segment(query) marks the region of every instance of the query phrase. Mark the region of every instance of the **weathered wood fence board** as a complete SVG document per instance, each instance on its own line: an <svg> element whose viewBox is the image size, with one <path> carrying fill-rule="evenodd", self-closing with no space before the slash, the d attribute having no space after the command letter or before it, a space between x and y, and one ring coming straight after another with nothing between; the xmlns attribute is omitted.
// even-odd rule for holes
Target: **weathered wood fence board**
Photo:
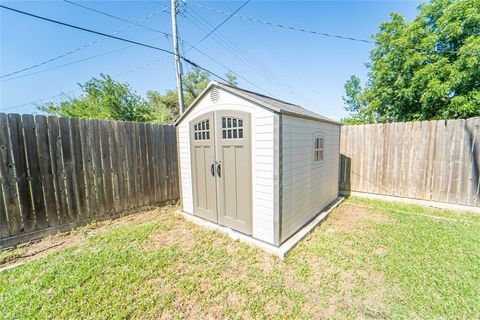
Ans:
<svg viewBox="0 0 480 320"><path fill-rule="evenodd" d="M158 204L166 201L175 200L179 198L176 151L176 136L174 126L114 121L23 115L0 113L0 248L24 242L86 223L92 220L106 219L140 207Z"/></svg>
<svg viewBox="0 0 480 320"><path fill-rule="evenodd" d="M341 136L340 189L345 192L353 191L442 202L467 206L480 207L480 147L480 117L466 120L449 120L346 126L342 127Z"/></svg>

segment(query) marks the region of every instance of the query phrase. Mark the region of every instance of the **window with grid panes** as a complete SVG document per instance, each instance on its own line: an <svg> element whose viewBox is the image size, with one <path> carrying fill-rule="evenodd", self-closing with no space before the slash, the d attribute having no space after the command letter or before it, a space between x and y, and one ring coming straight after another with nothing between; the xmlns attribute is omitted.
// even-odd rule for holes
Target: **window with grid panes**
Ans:
<svg viewBox="0 0 480 320"><path fill-rule="evenodd" d="M318 163L324 160L324 138L321 136L315 136L314 141L314 152L313 150L314 156L314 163Z"/></svg>
<svg viewBox="0 0 480 320"><path fill-rule="evenodd" d="M243 121L244 120L232 117L222 117L221 122L222 120L222 139L243 139L244 132Z"/></svg>
<svg viewBox="0 0 480 320"><path fill-rule="evenodd" d="M194 140L209 140L210 138L210 134L209 119L202 121L194 125Z"/></svg>

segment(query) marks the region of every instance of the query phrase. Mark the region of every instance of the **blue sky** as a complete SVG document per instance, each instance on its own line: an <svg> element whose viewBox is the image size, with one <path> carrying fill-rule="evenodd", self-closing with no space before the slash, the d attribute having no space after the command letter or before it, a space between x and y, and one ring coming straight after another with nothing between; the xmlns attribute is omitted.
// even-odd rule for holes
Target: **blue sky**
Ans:
<svg viewBox="0 0 480 320"><path fill-rule="evenodd" d="M75 52L57 60L7 78L0 79L0 112L33 113L36 105L30 102L64 93L71 95L79 94L78 84L102 73L109 74L116 80L129 83L136 92L144 96L147 90L163 91L175 87L174 57L161 52L108 39L99 40L100 36L60 26L0 9L0 76L47 60L71 51ZM344 82L354 73L364 80L367 72L365 64L374 45L289 30L233 17L196 47L256 85L239 78L239 86L256 91L264 90L275 97L298 104L335 119L346 116L342 100ZM256 1L252 0L238 14L262 20L326 33L366 39L376 32L380 22L387 20L391 11L399 12L410 20L414 18L419 1ZM125 29L128 24L84 9L62 1L2 1L3 5L110 34L121 30L115 35L171 50L173 42L160 33L135 26ZM180 35L186 42L195 43L228 16L193 5L197 4L232 12L244 2L234 1L196 1L192 3L188 0L182 5L183 15L178 17ZM171 33L170 14L159 11L170 4L164 0L150 1L81 1L80 4L132 21L137 21L151 15L143 24L154 29ZM227 69L192 49L186 53L186 57L223 76ZM57 97L41 101L57 101L63 97ZM76 61L98 56L78 63ZM59 67L73 62L70 66Z"/></svg>

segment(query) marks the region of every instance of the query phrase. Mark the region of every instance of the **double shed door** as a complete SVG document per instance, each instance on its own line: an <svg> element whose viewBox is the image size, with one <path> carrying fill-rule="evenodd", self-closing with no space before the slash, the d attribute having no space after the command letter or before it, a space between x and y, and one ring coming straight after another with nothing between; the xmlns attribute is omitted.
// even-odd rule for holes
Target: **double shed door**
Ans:
<svg viewBox="0 0 480 320"><path fill-rule="evenodd" d="M247 234L252 234L252 200L250 114L236 111L214 111L200 116L190 122L190 130L192 165L192 177L194 204L194 214L209 220Z"/></svg>

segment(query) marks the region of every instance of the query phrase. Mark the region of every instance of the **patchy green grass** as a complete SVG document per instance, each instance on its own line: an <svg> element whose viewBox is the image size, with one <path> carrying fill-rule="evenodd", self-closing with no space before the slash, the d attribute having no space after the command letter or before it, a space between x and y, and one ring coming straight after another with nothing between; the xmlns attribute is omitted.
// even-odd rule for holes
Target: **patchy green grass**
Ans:
<svg viewBox="0 0 480 320"><path fill-rule="evenodd" d="M253 318L257 319L312 318L480 318L480 216L354 198L350 198L335 211L330 218L298 245L284 261L280 260L259 250L232 240L222 234L193 225L169 211L153 211L130 222L105 228L99 232L85 232L81 241L72 246L60 249L14 268L0 273L0 318ZM13 251L7 255L19 255Z"/></svg>

